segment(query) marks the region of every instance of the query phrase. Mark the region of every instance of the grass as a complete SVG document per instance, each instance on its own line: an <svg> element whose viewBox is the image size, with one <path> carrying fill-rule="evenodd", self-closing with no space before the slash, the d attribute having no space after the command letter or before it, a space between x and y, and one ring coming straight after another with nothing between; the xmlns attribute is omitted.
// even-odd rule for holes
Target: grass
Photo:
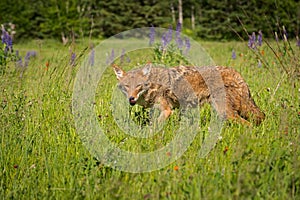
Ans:
<svg viewBox="0 0 300 200"><path fill-rule="evenodd" d="M280 69L280 63L275 59L271 50L263 45L264 57L270 65L269 70L257 67L257 58L242 42L201 42L218 65L227 65L236 68L246 80L256 102L266 115L266 120L259 126L250 127L231 123L226 123L222 131L222 137L212 151L205 158L199 158L197 154L201 145L201 138L199 133L190 147L179 159L162 169L146 173L128 173L107 167L93 157L83 144L75 129L73 116L71 110L73 84L79 65L71 67L69 63L70 57L69 47L64 47L53 41L33 41L29 43L16 45L15 49L20 49L20 54L24 56L27 50L37 50L38 56L31 60L28 67L20 78L20 70L16 70L14 63L9 63L4 74L0 78L1 127L0 170L0 198L5 199L164 199L300 199L300 134L299 79L286 77ZM107 70L99 85L96 96L96 108L95 113L98 117L99 124L106 130L105 134L113 141L124 149L137 152L154 150L171 140L177 124L176 117L171 118L163 131L148 140L130 137L120 130L113 119L110 102L113 88L117 82L111 70ZM145 55L137 53L130 56L132 61L125 68L131 64L140 62L146 59ZM75 52L79 55L87 45L86 41L76 45ZM237 52L237 59L231 60L232 48ZM200 132L206 132L207 124L204 124ZM298 49L294 54L299 55Z"/></svg>

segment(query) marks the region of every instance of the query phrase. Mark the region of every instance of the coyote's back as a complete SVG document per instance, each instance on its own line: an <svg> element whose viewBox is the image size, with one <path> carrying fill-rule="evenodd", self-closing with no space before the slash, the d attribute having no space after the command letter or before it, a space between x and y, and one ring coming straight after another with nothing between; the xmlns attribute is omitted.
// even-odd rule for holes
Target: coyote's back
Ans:
<svg viewBox="0 0 300 200"><path fill-rule="evenodd" d="M173 108L177 108L184 103L189 104L198 104L201 106L204 102L212 103L212 97L219 92L217 88L206 84L213 84L218 81L218 76L221 81L224 94L224 101L214 101L215 107L217 112L222 115L226 113L224 118L246 123L252 120L257 124L261 123L265 116L263 112L257 107L251 96L248 86L242 77L238 72L231 68L216 66L218 67L196 68L197 67L182 66L171 68L152 67L151 63L142 68L133 70L126 72L117 66L113 66L116 75L119 82L119 87L129 100L130 105L138 104L144 107L151 107L158 104L161 111L160 120L163 120L169 117ZM219 106L220 102L224 103L224 106Z"/></svg>

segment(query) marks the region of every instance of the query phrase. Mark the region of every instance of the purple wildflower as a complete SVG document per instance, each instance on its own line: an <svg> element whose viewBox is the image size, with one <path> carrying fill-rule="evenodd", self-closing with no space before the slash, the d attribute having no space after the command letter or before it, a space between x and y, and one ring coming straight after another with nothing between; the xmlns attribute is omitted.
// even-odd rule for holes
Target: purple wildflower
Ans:
<svg viewBox="0 0 300 200"><path fill-rule="evenodd" d="M166 46L172 41L172 37L173 33L172 27L170 24L168 31L165 33L163 35L161 39L161 41L163 49L165 49Z"/></svg>
<svg viewBox="0 0 300 200"><path fill-rule="evenodd" d="M166 47L168 43L167 42L167 37L165 32L162 36L161 40L162 48L164 49Z"/></svg>
<svg viewBox="0 0 300 200"><path fill-rule="evenodd" d="M251 48L252 44L251 36L249 34L248 47Z"/></svg>
<svg viewBox="0 0 300 200"><path fill-rule="evenodd" d="M167 34L167 38L168 44L172 41L173 34L173 30L171 25L170 24Z"/></svg>
<svg viewBox="0 0 300 200"><path fill-rule="evenodd" d="M261 29L258 33L257 42L260 47L262 44L262 32Z"/></svg>
<svg viewBox="0 0 300 200"><path fill-rule="evenodd" d="M181 48L182 50L183 42L180 35L181 35L181 30L182 26L181 28L181 23L178 22L177 24L176 31L176 40L177 46L180 50Z"/></svg>
<svg viewBox="0 0 300 200"><path fill-rule="evenodd" d="M75 65L76 53L72 52L71 54L70 65L73 66Z"/></svg>
<svg viewBox="0 0 300 200"><path fill-rule="evenodd" d="M256 35L254 31L251 36L250 34L249 36L248 47L254 49L256 48L255 41L256 43Z"/></svg>
<svg viewBox="0 0 300 200"><path fill-rule="evenodd" d="M114 59L114 49L112 49L110 56L107 57L106 64L108 65L113 63Z"/></svg>
<svg viewBox="0 0 300 200"><path fill-rule="evenodd" d="M154 43L155 39L155 29L152 25L150 28L149 39L150 37L149 44L150 46Z"/></svg>
<svg viewBox="0 0 300 200"><path fill-rule="evenodd" d="M30 58L31 57L36 57L37 54L36 51L29 51Z"/></svg>
<svg viewBox="0 0 300 200"><path fill-rule="evenodd" d="M256 33L254 31L252 34L252 40L255 41L256 39Z"/></svg>
<svg viewBox="0 0 300 200"><path fill-rule="evenodd" d="M27 67L29 63L30 58L32 57L36 57L36 51L28 51L25 56L24 59L24 66Z"/></svg>
<svg viewBox="0 0 300 200"><path fill-rule="evenodd" d="M185 38L185 43L186 49L185 50L185 54L187 54L190 49L191 46L190 41L186 36Z"/></svg>
<svg viewBox="0 0 300 200"><path fill-rule="evenodd" d="M91 66L94 66L94 58L95 52L94 47L95 46L91 45L91 50L89 60Z"/></svg>
<svg viewBox="0 0 300 200"><path fill-rule="evenodd" d="M236 59L236 53L233 49L232 52L232 59Z"/></svg>
<svg viewBox="0 0 300 200"><path fill-rule="evenodd" d="M114 54L114 49L112 49L110 57L110 63L113 63L115 57Z"/></svg>
<svg viewBox="0 0 300 200"><path fill-rule="evenodd" d="M176 28L176 36L180 35L182 27L180 22L178 22Z"/></svg>
<svg viewBox="0 0 300 200"><path fill-rule="evenodd" d="M13 45L12 38L5 29L3 25L2 26L2 32L1 36L2 42L5 46L5 50L3 51L8 52L12 52L13 50Z"/></svg>
<svg viewBox="0 0 300 200"><path fill-rule="evenodd" d="M124 61L125 53L125 49L123 47L120 58L120 63L122 64Z"/></svg>
<svg viewBox="0 0 300 200"><path fill-rule="evenodd" d="M30 59L30 52L27 52L24 58L24 66L27 67Z"/></svg>

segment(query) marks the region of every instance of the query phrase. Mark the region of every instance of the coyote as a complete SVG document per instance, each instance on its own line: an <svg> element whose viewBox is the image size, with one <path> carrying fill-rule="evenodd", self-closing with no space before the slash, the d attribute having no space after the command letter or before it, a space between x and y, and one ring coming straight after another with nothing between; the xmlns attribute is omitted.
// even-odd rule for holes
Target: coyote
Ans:
<svg viewBox="0 0 300 200"><path fill-rule="evenodd" d="M219 114L226 119L248 124L252 121L256 124L260 124L264 119L265 115L257 106L252 98L247 84L238 72L231 68L218 66L214 67L203 67L181 66L170 68L156 67L149 63L143 67L126 72L116 65L112 66L119 82L118 87L127 97L130 105L138 104L146 108L152 107L157 104L161 112L158 120L166 120L171 114L173 109L186 104L192 105L196 104L200 106L206 103L211 103ZM214 98L223 92L223 100ZM224 106L220 106L223 102Z"/></svg>

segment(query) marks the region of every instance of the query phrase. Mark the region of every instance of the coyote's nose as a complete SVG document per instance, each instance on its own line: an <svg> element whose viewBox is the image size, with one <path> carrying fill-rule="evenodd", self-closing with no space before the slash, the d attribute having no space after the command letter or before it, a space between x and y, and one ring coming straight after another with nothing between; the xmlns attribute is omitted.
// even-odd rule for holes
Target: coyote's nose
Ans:
<svg viewBox="0 0 300 200"><path fill-rule="evenodd" d="M131 96L130 98L129 96L129 102L131 106L132 104L132 106L136 104L136 102L135 98Z"/></svg>

